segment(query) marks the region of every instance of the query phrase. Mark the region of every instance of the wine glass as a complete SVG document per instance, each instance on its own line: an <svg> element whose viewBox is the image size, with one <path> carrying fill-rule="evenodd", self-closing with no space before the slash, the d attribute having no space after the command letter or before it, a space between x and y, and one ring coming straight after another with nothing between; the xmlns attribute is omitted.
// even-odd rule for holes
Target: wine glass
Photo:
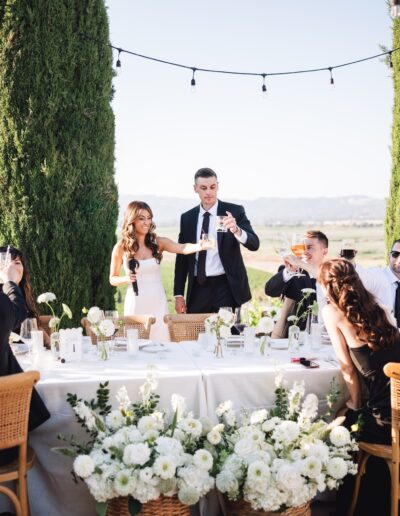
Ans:
<svg viewBox="0 0 400 516"><path fill-rule="evenodd" d="M8 252L1 252L0 255L0 271L7 267L11 262L11 254Z"/></svg>
<svg viewBox="0 0 400 516"><path fill-rule="evenodd" d="M273 239L273 246L276 253L282 257L284 257L290 254L292 252L290 251L291 247L287 236L284 232L279 232L274 234Z"/></svg>
<svg viewBox="0 0 400 516"><path fill-rule="evenodd" d="M292 237L292 241L291 250L296 257L300 258L304 253L306 249L305 245L304 236L303 234L299 233L293 233Z"/></svg>
<svg viewBox="0 0 400 516"><path fill-rule="evenodd" d="M248 325L248 313L246 308L244 307L237 307L239 308L235 308L235 318L234 327L236 328L240 335L243 335L244 330Z"/></svg>
<svg viewBox="0 0 400 516"><path fill-rule="evenodd" d="M37 324L37 320L34 318L27 318L22 322L20 332L20 336L22 340L27 346L29 351L31 351L32 339L32 331L37 331L38 329Z"/></svg>
<svg viewBox="0 0 400 516"><path fill-rule="evenodd" d="M339 255L343 258L350 260L354 259L357 253L357 252L354 239L343 239L342 244Z"/></svg>

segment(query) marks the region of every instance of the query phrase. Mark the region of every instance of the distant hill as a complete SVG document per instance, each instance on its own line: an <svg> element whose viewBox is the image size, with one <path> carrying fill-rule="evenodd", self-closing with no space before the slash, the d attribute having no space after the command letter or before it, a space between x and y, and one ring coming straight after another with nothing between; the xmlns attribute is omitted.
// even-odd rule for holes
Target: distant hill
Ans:
<svg viewBox="0 0 400 516"><path fill-rule="evenodd" d="M347 196L332 198L325 197L315 198L261 198L254 200L223 199L245 206L246 212L253 225L297 225L313 223L323 223L328 221L333 223L350 222L363 224L376 223L383 223L385 212L385 200L362 196ZM139 199L148 203L153 211L155 221L158 227L179 226L180 214L196 205L196 198L188 199L147 195L141 195ZM128 203L136 197L129 195L120 195L119 200L120 205L119 220L121 226L124 211Z"/></svg>

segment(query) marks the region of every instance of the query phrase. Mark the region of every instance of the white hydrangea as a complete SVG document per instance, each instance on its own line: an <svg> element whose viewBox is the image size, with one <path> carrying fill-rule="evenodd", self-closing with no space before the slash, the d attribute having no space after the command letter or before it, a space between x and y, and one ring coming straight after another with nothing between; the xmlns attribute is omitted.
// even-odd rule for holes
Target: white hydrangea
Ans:
<svg viewBox="0 0 400 516"><path fill-rule="evenodd" d="M123 455L123 462L127 465L143 465L150 459L151 451L148 445L144 443L139 443L137 444L130 444L125 447Z"/></svg>
<svg viewBox="0 0 400 516"><path fill-rule="evenodd" d="M275 416L268 420L264 421L261 427L264 432L270 432L275 429L276 426L281 423L281 419Z"/></svg>
<svg viewBox="0 0 400 516"><path fill-rule="evenodd" d="M95 467L95 463L89 455L78 455L75 459L73 465L74 472L80 477L85 479L89 477L94 471Z"/></svg>
<svg viewBox="0 0 400 516"><path fill-rule="evenodd" d="M300 428L298 424L294 421L284 421L278 426L277 426L273 432L272 437L274 440L282 442L286 444L293 442L299 436L300 432Z"/></svg>

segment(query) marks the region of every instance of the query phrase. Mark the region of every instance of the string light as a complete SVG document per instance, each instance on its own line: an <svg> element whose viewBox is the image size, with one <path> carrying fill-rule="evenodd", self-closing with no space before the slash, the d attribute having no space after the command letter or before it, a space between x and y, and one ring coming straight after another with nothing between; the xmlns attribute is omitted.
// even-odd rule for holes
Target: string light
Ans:
<svg viewBox="0 0 400 516"><path fill-rule="evenodd" d="M121 66L120 55L123 50L119 48L118 51L118 57L116 63L116 71L117 75L119 75L121 71Z"/></svg>
<svg viewBox="0 0 400 516"><path fill-rule="evenodd" d="M330 84L333 85L334 85L334 81L332 73L332 67L328 67L328 69L330 73Z"/></svg>
<svg viewBox="0 0 400 516"><path fill-rule="evenodd" d="M266 74L262 74L263 79L262 90L262 94L263 98L267 98L267 88L265 82Z"/></svg>
<svg viewBox="0 0 400 516"><path fill-rule="evenodd" d="M270 76L277 76L312 73L325 71L330 71L330 84L334 86L333 71L334 69L346 67L386 56L389 56L389 65L393 67L392 58L392 54L400 50L400 47L393 49L374 55L333 66L307 69L285 71L281 72L272 72L264 73L204 68L200 68L161 59L120 48L110 44L105 44L110 48L118 51L118 59L116 63L117 73L121 68L120 54L123 52L133 56L171 66L192 70L193 73L191 81L192 90L195 90L196 85L195 76L195 72L202 71L200 72L219 74L243 76L255 76L263 78L262 94L266 94L267 90L265 83L265 77ZM400 19L400 0L391 0L392 10L392 17L394 10L399 13L397 15ZM100 45L105 43L83 33L78 33L79 36L85 39L98 42Z"/></svg>
<svg viewBox="0 0 400 516"><path fill-rule="evenodd" d="M196 91L196 83L195 76L196 68L192 68L192 73L193 71L191 82L191 89L192 93L195 93Z"/></svg>

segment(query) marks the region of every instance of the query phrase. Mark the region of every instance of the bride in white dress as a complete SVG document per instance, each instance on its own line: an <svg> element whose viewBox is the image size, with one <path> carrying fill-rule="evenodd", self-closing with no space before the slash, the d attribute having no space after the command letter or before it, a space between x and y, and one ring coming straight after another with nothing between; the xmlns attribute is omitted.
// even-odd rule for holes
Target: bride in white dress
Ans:
<svg viewBox="0 0 400 516"><path fill-rule="evenodd" d="M110 271L110 282L112 286L128 285L124 306L124 315L152 315L156 317L156 322L151 329L150 338L154 341L170 341L167 326L163 321L164 315L168 313L167 301L164 288L161 279L161 263L163 251L181 254L189 254L212 248L214 243L208 240L197 243L179 244L165 237L156 236L152 210L145 202L133 201L126 208L122 229L122 239L115 245L112 253ZM130 271L129 262L130 258L136 258L138 265L135 271ZM138 295L136 296L131 283L137 281ZM122 277L119 275L122 265L125 273Z"/></svg>

